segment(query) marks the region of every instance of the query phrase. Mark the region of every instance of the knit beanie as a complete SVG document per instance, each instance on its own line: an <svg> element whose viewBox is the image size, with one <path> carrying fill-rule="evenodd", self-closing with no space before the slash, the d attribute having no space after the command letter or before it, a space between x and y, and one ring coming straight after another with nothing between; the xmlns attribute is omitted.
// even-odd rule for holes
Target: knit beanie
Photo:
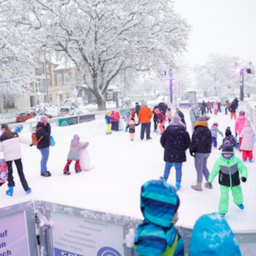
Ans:
<svg viewBox="0 0 256 256"><path fill-rule="evenodd" d="M234 152L233 146L229 143L224 143L222 147L222 153L226 153L231 154L229 153L233 154Z"/></svg>
<svg viewBox="0 0 256 256"><path fill-rule="evenodd" d="M230 127L227 127L225 132L225 136L233 135L232 134L232 133L230 129Z"/></svg>
<svg viewBox="0 0 256 256"><path fill-rule="evenodd" d="M73 134L73 139L78 140L81 138L76 134L74 136Z"/></svg>
<svg viewBox="0 0 256 256"><path fill-rule="evenodd" d="M110 112L108 111L106 111L106 113L108 116Z"/></svg>
<svg viewBox="0 0 256 256"><path fill-rule="evenodd" d="M244 111L240 111L239 114L240 115L244 116L245 114L245 112Z"/></svg>
<svg viewBox="0 0 256 256"><path fill-rule="evenodd" d="M40 120L41 123L49 122L48 121L46 116L42 116Z"/></svg>

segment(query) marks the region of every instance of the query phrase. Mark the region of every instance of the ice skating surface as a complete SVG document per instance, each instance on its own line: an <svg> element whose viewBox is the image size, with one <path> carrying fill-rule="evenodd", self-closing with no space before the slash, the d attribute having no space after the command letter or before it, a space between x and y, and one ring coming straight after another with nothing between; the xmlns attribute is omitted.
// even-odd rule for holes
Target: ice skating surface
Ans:
<svg viewBox="0 0 256 256"><path fill-rule="evenodd" d="M40 177L40 169L41 153L34 147L22 144L22 159L25 175L32 192L28 195L23 190L17 174L16 168L14 166L14 175L15 185L14 192L12 197L6 195L7 183L0 187L1 199L1 207L12 205L31 200L40 200L82 208L134 217L142 219L142 215L140 211L140 188L143 183L152 179L159 179L163 174L165 164L163 160L163 149L160 144L160 136L151 132L152 140L140 140L140 126L136 126L135 140L130 142L129 133L124 131L114 132L110 135L105 134L106 129L105 120L103 119L66 127L52 127L52 134L56 142L55 146L50 148L50 155L48 163L48 170L52 173L52 177ZM196 173L194 165L194 159L187 150L187 161L183 165L183 173L181 188L178 192L180 198L179 219L177 226L193 227L196 221L202 214L214 212L218 212L218 207L220 195L220 187L216 176L211 190L204 187L202 192L194 191L191 187L196 181ZM246 163L248 170L248 179L246 183L241 182L245 209L241 211L234 203L230 192L229 211L225 217L233 231L256 231L256 163ZM89 141L88 152L90 156L91 164L96 167L88 172L74 173L74 161L70 167L71 176L63 175L63 171L71 140L74 134L79 134L81 141ZM219 129L225 134L226 127L230 126L234 135L235 120L230 120L230 115L226 115L222 112L217 115L210 114L209 127L216 121L219 125ZM209 172L220 153L218 149L213 148L208 161ZM181 109L185 116L190 136L191 128L188 109ZM175 171L173 167L167 183L175 185ZM27 138L31 138L31 133L24 128L20 135ZM222 142L222 137L218 135L218 146ZM235 155L241 158L242 154L236 150Z"/></svg>

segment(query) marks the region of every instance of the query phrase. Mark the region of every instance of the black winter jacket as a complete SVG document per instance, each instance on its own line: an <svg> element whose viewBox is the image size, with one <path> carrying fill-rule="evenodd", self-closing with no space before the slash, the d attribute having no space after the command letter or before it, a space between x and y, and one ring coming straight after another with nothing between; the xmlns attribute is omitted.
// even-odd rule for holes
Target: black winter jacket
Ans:
<svg viewBox="0 0 256 256"><path fill-rule="evenodd" d="M209 130L207 121L203 121L199 122L196 122L194 125L194 131L192 137L192 141L189 148L190 150L190 152L197 153L210 153L211 151L211 142L212 138L210 128Z"/></svg>
<svg viewBox="0 0 256 256"><path fill-rule="evenodd" d="M164 161L167 162L185 162L186 160L186 154L185 152L188 148L191 142L190 139L188 132L186 131L184 127L176 125L169 125L165 131L163 133L161 137L160 142L164 149Z"/></svg>
<svg viewBox="0 0 256 256"><path fill-rule="evenodd" d="M233 101L231 104L229 109L231 113L236 113L237 106L235 102Z"/></svg>
<svg viewBox="0 0 256 256"><path fill-rule="evenodd" d="M40 122L38 122L36 130L37 129L38 129L36 133L37 140L38 140L43 136L41 140L39 142L37 146L38 150L39 149L45 148L50 146L50 142L51 128L50 124L48 122L46 126L44 126L44 124ZM40 128L40 129L37 128L41 127Z"/></svg>

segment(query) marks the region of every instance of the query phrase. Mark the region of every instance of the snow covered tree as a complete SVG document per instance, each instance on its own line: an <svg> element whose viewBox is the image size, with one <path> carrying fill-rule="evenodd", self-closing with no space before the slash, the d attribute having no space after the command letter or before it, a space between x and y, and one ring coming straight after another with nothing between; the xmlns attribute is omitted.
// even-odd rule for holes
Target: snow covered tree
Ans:
<svg viewBox="0 0 256 256"><path fill-rule="evenodd" d="M16 31L12 29L1 28L0 31L0 95L4 96L4 98L16 98L20 96L24 95L30 92L31 88L31 84L34 80L34 63L30 54L26 51L26 47L19 38Z"/></svg>
<svg viewBox="0 0 256 256"><path fill-rule="evenodd" d="M83 77L84 82L97 99L98 109L105 109L105 97L107 88L120 71L129 68L133 68L137 70L161 70L164 65L171 64L175 55L182 53L186 46L188 35L190 28L186 21L174 12L173 0L55 0L9 0L0 6L8 18L9 24L14 23L22 32L24 40L34 40L35 46L48 52L55 51L71 60Z"/></svg>
<svg viewBox="0 0 256 256"><path fill-rule="evenodd" d="M234 69L234 64L237 59L233 57L231 57L220 55L210 55L205 65L199 66L194 69L195 71L198 89L206 92L208 96L217 96L230 95L235 92L239 91L239 74L236 73Z"/></svg>

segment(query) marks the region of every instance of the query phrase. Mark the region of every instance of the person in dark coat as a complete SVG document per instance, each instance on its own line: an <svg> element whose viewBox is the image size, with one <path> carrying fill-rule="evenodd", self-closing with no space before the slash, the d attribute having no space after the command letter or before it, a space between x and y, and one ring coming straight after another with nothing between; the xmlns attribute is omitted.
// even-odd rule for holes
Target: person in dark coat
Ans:
<svg viewBox="0 0 256 256"><path fill-rule="evenodd" d="M237 110L239 103L239 101L236 96L233 101L234 101L236 108Z"/></svg>
<svg viewBox="0 0 256 256"><path fill-rule="evenodd" d="M51 127L47 120L47 117L43 116L42 116L40 120L40 122L38 122L36 129L36 137L38 142L37 147L40 151L42 155L41 164L41 176L46 177L52 176L50 175L52 174L48 171L47 170L47 162L49 157L50 139L51 131Z"/></svg>
<svg viewBox="0 0 256 256"><path fill-rule="evenodd" d="M229 109L231 113L231 120L234 116L235 121L236 119L236 112L237 106L235 101L234 100L231 104Z"/></svg>
<svg viewBox="0 0 256 256"><path fill-rule="evenodd" d="M202 117L203 116L206 114L206 109L207 105L205 101L203 99L203 101L200 107Z"/></svg>
<svg viewBox="0 0 256 256"><path fill-rule="evenodd" d="M159 106L154 106L153 111L152 109L153 115L154 128L154 132L156 132L157 131L158 119L156 112L155 114L155 109L159 108L157 107Z"/></svg>
<svg viewBox="0 0 256 256"><path fill-rule="evenodd" d="M185 125L181 121L179 114L175 113L171 122L167 128L163 133L161 137L160 143L164 149L164 161L166 162L163 179L167 181L172 166L175 166L176 172L176 188L179 190L182 177L182 163L186 161L186 151L191 143L189 135L185 128Z"/></svg>
<svg viewBox="0 0 256 256"><path fill-rule="evenodd" d="M186 122L185 121L184 114L180 111L178 107L176 107L176 113L180 116L181 120L185 125L186 128Z"/></svg>
<svg viewBox="0 0 256 256"><path fill-rule="evenodd" d="M137 117L138 117L141 106L137 103L139 102L136 102L135 111L137 115Z"/></svg>
<svg viewBox="0 0 256 256"><path fill-rule="evenodd" d="M161 101L158 105L158 108L163 115L165 115L168 107L166 103L162 102Z"/></svg>
<svg viewBox="0 0 256 256"><path fill-rule="evenodd" d="M194 128L194 132L192 136L192 141L189 147L190 153L194 158L195 156L195 166L197 173L197 183L195 186L191 186L194 190L201 191L202 191L202 182L203 176L205 177L206 181L208 181L209 173L209 171L207 167L207 160L211 152L211 145L212 137L210 129L208 127L207 117L199 117L193 127ZM206 182L204 187L211 188L211 184L210 186L208 182Z"/></svg>

